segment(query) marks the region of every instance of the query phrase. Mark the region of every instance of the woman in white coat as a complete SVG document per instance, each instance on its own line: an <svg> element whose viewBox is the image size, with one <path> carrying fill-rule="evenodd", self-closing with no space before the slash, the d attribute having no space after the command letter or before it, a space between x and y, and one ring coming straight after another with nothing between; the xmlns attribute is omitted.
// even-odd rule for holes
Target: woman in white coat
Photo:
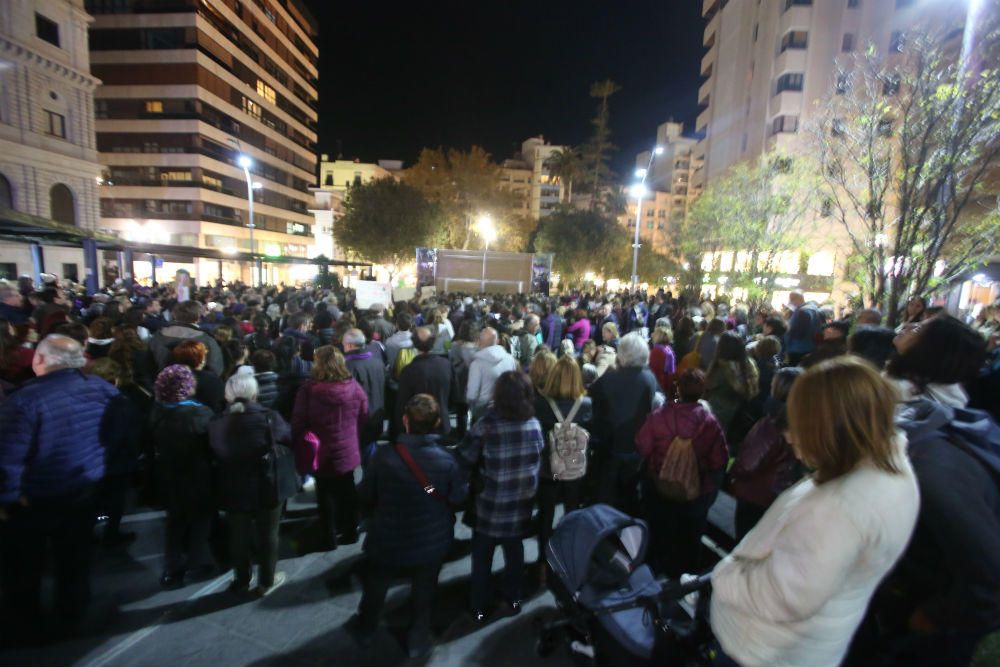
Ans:
<svg viewBox="0 0 1000 667"><path fill-rule="evenodd" d="M915 526L919 500L914 474L905 453L905 438L893 429L896 389L866 362L852 357L841 357L818 364L802 375L792 390L788 403L789 440L798 458L816 472L780 495L759 523L715 569L712 578L711 626L724 654L741 667L835 667L840 664L877 586L901 555Z"/></svg>

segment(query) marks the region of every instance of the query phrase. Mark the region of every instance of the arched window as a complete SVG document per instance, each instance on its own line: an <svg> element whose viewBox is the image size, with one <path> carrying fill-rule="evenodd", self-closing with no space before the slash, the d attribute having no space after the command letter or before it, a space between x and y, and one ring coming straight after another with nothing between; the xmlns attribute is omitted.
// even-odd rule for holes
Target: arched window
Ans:
<svg viewBox="0 0 1000 667"><path fill-rule="evenodd" d="M14 208L12 187L10 182L4 175L0 174L0 208L8 208L12 209Z"/></svg>
<svg viewBox="0 0 1000 667"><path fill-rule="evenodd" d="M61 183L57 183L50 189L50 216L53 221L71 225L76 225L76 217L74 199L72 191L65 185Z"/></svg>

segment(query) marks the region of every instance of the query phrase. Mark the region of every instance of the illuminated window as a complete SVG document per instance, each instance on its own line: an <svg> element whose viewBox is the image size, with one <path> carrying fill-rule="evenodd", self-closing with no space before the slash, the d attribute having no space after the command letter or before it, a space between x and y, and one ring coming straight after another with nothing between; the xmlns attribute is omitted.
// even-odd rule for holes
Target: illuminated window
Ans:
<svg viewBox="0 0 1000 667"><path fill-rule="evenodd" d="M714 258L713 253L704 253L701 264L701 269L704 271L712 271L714 264Z"/></svg>
<svg viewBox="0 0 1000 667"><path fill-rule="evenodd" d="M261 106L245 97L243 97L242 100L243 111L258 120L261 120L262 111Z"/></svg>
<svg viewBox="0 0 1000 667"><path fill-rule="evenodd" d="M161 181L190 181L192 180L190 171L165 171L160 173L160 177Z"/></svg>
<svg viewBox="0 0 1000 667"><path fill-rule="evenodd" d="M734 270L738 272L749 272L751 267L750 267L752 255L749 251L737 251L735 261Z"/></svg>
<svg viewBox="0 0 1000 667"><path fill-rule="evenodd" d="M807 274L817 276L834 276L834 256L831 252L822 251L811 255L808 260Z"/></svg>
<svg viewBox="0 0 1000 667"><path fill-rule="evenodd" d="M733 251L728 251L720 253L720 270L725 272L731 271L733 269L734 255Z"/></svg>
<svg viewBox="0 0 1000 667"><path fill-rule="evenodd" d="M268 102L273 104L276 100L276 94L273 88L258 79L256 86L257 93Z"/></svg>
<svg viewBox="0 0 1000 667"><path fill-rule="evenodd" d="M163 113L163 102L159 100L147 100L145 103L145 111L148 113Z"/></svg>

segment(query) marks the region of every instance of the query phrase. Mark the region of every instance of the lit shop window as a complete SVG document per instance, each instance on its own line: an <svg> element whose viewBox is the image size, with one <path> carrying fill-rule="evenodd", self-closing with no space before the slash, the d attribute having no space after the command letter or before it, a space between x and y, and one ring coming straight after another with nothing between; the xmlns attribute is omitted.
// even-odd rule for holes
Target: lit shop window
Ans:
<svg viewBox="0 0 1000 667"><path fill-rule="evenodd" d="M258 79L256 85L257 93L268 102L273 104L276 100L276 95L274 89Z"/></svg>

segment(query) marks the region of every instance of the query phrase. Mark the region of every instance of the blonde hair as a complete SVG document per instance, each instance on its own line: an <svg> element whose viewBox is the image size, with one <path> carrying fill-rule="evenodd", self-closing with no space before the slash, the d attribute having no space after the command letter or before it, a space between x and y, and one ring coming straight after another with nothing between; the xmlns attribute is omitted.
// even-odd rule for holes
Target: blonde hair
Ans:
<svg viewBox="0 0 1000 667"><path fill-rule="evenodd" d="M619 332L617 325L613 322L606 322L602 327L602 334L605 332L611 332L612 338L616 339L620 337Z"/></svg>
<svg viewBox="0 0 1000 667"><path fill-rule="evenodd" d="M672 329L665 327L657 326L654 330L651 337L652 343L655 345L660 344L669 345L673 345L673 334Z"/></svg>
<svg viewBox="0 0 1000 667"><path fill-rule="evenodd" d="M549 376L552 370L556 365L556 356L546 349L542 349L534 355L530 367L529 374L532 384L537 390L541 390L546 384Z"/></svg>
<svg viewBox="0 0 1000 667"><path fill-rule="evenodd" d="M318 382L335 382L350 379L352 376L346 365L344 357L340 350L330 344L317 348L314 352L314 361L311 373L312 379Z"/></svg>
<svg viewBox="0 0 1000 667"><path fill-rule="evenodd" d="M900 473L894 459L894 412L898 398L895 388L868 363L858 358L843 356L820 363L806 371L793 385L787 403L789 431L796 455L805 464L815 470L814 479L818 485L848 473L864 460L870 460L875 467L890 473Z"/></svg>
<svg viewBox="0 0 1000 667"><path fill-rule="evenodd" d="M553 400L566 399L574 400L585 394L585 389L579 364L572 358L568 356L563 356L555 364L548 376L542 393Z"/></svg>

